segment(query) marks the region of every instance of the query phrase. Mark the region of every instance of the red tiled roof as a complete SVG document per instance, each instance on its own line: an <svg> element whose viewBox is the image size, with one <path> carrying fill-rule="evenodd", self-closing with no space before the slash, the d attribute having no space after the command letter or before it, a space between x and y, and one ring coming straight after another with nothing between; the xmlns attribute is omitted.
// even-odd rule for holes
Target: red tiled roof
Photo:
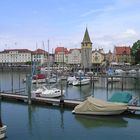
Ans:
<svg viewBox="0 0 140 140"><path fill-rule="evenodd" d="M47 51L40 49L38 49L34 51L31 53L36 54L45 54L46 53L47 54L49 52L45 52Z"/></svg>
<svg viewBox="0 0 140 140"><path fill-rule="evenodd" d="M23 53L32 52L30 50L26 49L6 49L2 52L7 53L9 53L11 51L17 51L21 53Z"/></svg>
<svg viewBox="0 0 140 140"><path fill-rule="evenodd" d="M120 47L115 47L116 56L117 55L130 55L131 50L130 47L124 46Z"/></svg>
<svg viewBox="0 0 140 140"><path fill-rule="evenodd" d="M62 47L58 47L56 48L55 49L55 54L58 54L60 52L65 52L63 53L68 54L68 52L67 48Z"/></svg>

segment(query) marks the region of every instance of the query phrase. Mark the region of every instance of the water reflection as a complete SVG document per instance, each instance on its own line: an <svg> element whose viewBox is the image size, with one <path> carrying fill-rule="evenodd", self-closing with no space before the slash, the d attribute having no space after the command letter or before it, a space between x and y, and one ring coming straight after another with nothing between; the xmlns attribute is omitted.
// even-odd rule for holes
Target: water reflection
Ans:
<svg viewBox="0 0 140 140"><path fill-rule="evenodd" d="M105 127L118 127L116 128L123 127L127 127L128 123L129 122L122 117L120 116L108 116L110 117L104 116L93 116L79 115L75 115L75 119L83 126L86 128L90 128Z"/></svg>
<svg viewBox="0 0 140 140"><path fill-rule="evenodd" d="M59 123L58 126L62 129L64 129L64 113L65 109L63 108L54 107L48 106L49 107L42 106L38 107L40 106L30 105L28 105L28 118L29 130L31 134L33 130L34 132L33 128L34 130L34 127L41 127L39 126L35 126L42 123L43 122L45 122L47 126L49 124L51 127L51 122L53 126L52 118L55 118L57 115L58 123ZM39 120L41 120L43 121L38 123ZM54 116L55 113L58 114Z"/></svg>

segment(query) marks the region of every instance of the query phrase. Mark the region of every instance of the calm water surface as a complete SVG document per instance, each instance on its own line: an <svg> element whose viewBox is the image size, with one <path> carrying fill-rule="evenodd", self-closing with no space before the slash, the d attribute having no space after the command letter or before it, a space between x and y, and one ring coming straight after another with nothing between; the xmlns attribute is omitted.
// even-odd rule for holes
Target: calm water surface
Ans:
<svg viewBox="0 0 140 140"><path fill-rule="evenodd" d="M105 140L111 139L112 140L140 140L140 135L139 131L140 129L140 114L134 115L112 116L112 117L82 116L73 115L71 112L73 110L63 109L58 108L60 107L41 106L37 106L33 105L29 106L25 104L21 103L6 102L2 101L2 119L4 123L8 126L7 131L7 136L6 140L54 140L58 139L65 140L92 140L90 139L100 140L104 139ZM113 89L110 84L107 92L106 87L106 80L103 78L98 81L94 83L94 88L91 83L91 85L83 86L82 88L78 87L70 86L67 87L65 82L63 83L64 85L65 94L64 98L71 99L84 99L88 96L93 95L97 98L101 99L106 100L111 97L112 93L116 91L121 91L122 87L121 82L113 84ZM14 89L19 88L25 88L26 84L21 81L27 75L24 73L13 73L12 77L10 73L6 73L2 72L4 73L0 73L0 83L1 90L11 90L12 85ZM139 79L136 80L128 78L124 79L123 88L124 91L128 91L135 95L140 99ZM54 86L60 87L60 85L56 85Z"/></svg>
<svg viewBox="0 0 140 140"><path fill-rule="evenodd" d="M21 104L2 102L2 114L3 122L8 126L7 131L7 140L54 140L58 139L65 140L75 140L79 139L82 140L90 140L94 138L96 140L102 140L102 139L106 140L110 139L115 140L139 140L140 138L140 132L139 134L140 126L140 114L138 115L132 115L108 117L97 117L77 116L72 114L70 110L66 110L68 109L63 110L59 108L54 107L32 106Z"/></svg>

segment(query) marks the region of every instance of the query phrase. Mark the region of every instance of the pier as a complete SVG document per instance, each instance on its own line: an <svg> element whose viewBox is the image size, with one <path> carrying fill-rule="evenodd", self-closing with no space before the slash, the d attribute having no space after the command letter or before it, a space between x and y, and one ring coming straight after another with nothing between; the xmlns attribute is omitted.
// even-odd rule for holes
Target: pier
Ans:
<svg viewBox="0 0 140 140"><path fill-rule="evenodd" d="M31 97L31 103L33 104L48 105L57 106L61 106L61 97L60 99L58 98L51 98L35 97ZM8 101L10 100L19 102L28 103L28 96L26 95L17 95L13 94L1 93L0 95L3 101L4 100L8 100ZM77 105L81 103L83 101L78 100L64 99L63 103L63 107L69 108L73 108L72 109ZM128 106L128 111L135 112L139 112L140 110L140 106Z"/></svg>
<svg viewBox="0 0 140 140"><path fill-rule="evenodd" d="M59 98L51 98L35 97L31 97L31 103L33 104L48 105L59 106L61 103L61 99ZM28 96L26 95L12 94L6 93L2 93L1 91L0 97L1 95L2 100L13 101L19 102L28 103ZM63 104L64 107L73 108L80 103L82 102L78 100L76 100L64 99Z"/></svg>

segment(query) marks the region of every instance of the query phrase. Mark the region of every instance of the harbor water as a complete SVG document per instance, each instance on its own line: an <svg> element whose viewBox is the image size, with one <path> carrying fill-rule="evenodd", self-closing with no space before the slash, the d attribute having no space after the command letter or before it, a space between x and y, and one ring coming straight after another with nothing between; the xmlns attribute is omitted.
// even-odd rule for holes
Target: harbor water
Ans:
<svg viewBox="0 0 140 140"><path fill-rule="evenodd" d="M83 140L92 140L90 139L100 140L104 139L105 140L111 139L116 140L120 139L121 140L140 140L140 135L139 131L140 127L140 113L114 116L110 116L106 117L77 115L72 114L72 109L62 108L55 106L47 106L31 105L27 105L26 103L2 101L1 107L1 111L2 119L3 123L7 125L6 140L57 140L55 139L67 140L71 139L76 140L78 139ZM68 86L64 80L63 83L63 87L65 91L64 98L69 99L73 99L82 100L91 95L92 95L99 99L106 100L110 98L114 92L118 91L122 91L122 89L131 93L135 96L140 100L139 78L127 78L123 79L123 87L121 82L112 83L113 85L109 84L107 89L107 84L105 78L100 78L99 81L95 81L95 82L85 86L79 87L74 86L70 85ZM26 73L16 72L11 73L9 72L0 72L0 87L1 91L18 89L19 88L26 88L26 83L23 83L23 79L26 77ZM58 85L53 86L60 87L59 83ZM27 94L26 92L21 94Z"/></svg>

